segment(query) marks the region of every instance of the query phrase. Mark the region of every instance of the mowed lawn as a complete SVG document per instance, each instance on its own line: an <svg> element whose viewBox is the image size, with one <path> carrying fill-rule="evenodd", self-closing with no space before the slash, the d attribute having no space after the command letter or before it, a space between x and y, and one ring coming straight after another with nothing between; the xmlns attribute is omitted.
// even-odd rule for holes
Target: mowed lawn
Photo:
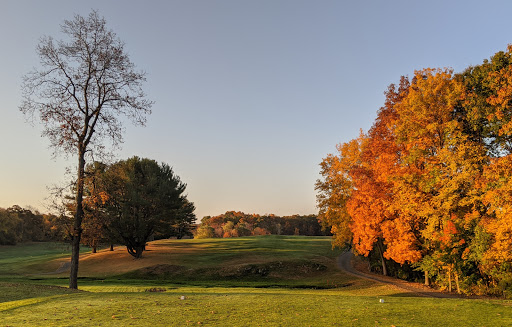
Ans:
<svg viewBox="0 0 512 327"><path fill-rule="evenodd" d="M79 282L80 291L71 291L61 286L68 284L64 274L52 274L60 265L59 254L48 255L42 250L25 262L21 257L29 254L21 249L27 245L12 247L0 247L0 265L8 264L12 279L0 267L0 326L185 326L190 325L231 326L512 326L512 302L508 300L437 299L414 296L392 287L346 276L336 269L335 260L340 251L332 251L329 238L277 236L231 239L187 240L169 240L152 242L142 260L134 260L120 247L113 252L103 251L97 254L84 254L80 266L82 277Z"/></svg>

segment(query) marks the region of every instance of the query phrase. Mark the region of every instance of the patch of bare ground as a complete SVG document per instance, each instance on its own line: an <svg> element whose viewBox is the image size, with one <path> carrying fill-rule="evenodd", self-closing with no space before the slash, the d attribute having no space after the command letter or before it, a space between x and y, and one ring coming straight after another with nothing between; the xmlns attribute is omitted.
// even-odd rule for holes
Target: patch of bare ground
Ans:
<svg viewBox="0 0 512 327"><path fill-rule="evenodd" d="M171 260L165 260L164 257L172 256L172 250L168 247L159 247L152 245L148 245L146 251L144 251L142 258L136 259L127 253L126 248L121 246L115 248L114 251L104 250L94 254L89 254L80 258L80 273L86 276L106 276L125 273L134 270L157 265L163 262L168 262Z"/></svg>
<svg viewBox="0 0 512 327"><path fill-rule="evenodd" d="M70 258L58 258L60 259L55 259L41 264L29 265L26 270L27 275L43 275L60 274L65 272L69 272Z"/></svg>

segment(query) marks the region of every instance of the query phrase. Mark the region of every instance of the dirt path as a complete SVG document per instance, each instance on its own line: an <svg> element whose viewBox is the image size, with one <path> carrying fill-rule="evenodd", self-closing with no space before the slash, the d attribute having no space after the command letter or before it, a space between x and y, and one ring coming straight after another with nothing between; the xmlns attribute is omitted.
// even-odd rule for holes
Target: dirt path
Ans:
<svg viewBox="0 0 512 327"><path fill-rule="evenodd" d="M337 263L339 269L350 275L360 278L362 278L378 282L392 285L407 292L417 294L421 296L439 298L460 298L464 296L453 294L448 294L427 287L418 283L413 283L389 277L365 273L357 270L353 267L352 260L355 256L351 251L347 251L338 257Z"/></svg>
<svg viewBox="0 0 512 327"><path fill-rule="evenodd" d="M71 263L68 261L64 261L66 262L62 262L57 270L48 272L40 273L34 273L32 274L39 275L51 275L58 274L62 273L67 272L70 270Z"/></svg>
<svg viewBox="0 0 512 327"><path fill-rule="evenodd" d="M61 265L54 273L55 274L66 272L68 272L69 271L71 266L71 262L67 261L65 263L64 261Z"/></svg>

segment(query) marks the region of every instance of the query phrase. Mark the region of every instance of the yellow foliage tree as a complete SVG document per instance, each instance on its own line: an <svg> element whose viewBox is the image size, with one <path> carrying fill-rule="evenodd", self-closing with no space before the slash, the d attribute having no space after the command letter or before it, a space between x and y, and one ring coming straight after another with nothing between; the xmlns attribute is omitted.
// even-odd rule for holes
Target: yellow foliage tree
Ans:
<svg viewBox="0 0 512 327"><path fill-rule="evenodd" d="M362 149L366 141L365 136L361 133L360 137L349 142L337 145L338 155L329 154L320 164L322 179L317 180L315 188L318 192L317 199L317 205L319 209L318 220L326 227L330 227L333 235L333 246L345 247L346 243L351 242L352 234L350 227L352 220L347 211L347 202L353 191L353 183L350 173L353 168L360 165L360 158Z"/></svg>

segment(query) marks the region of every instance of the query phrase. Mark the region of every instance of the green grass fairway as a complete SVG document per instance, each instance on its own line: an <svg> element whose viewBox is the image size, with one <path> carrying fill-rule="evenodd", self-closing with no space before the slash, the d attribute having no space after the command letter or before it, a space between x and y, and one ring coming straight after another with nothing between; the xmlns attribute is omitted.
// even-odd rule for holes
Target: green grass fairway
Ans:
<svg viewBox="0 0 512 327"><path fill-rule="evenodd" d="M405 293L392 287L344 275L335 268L335 259L339 252L331 250L330 239L286 236L268 236L233 239L187 240L171 240L152 242L143 260L132 260L123 248L113 252L103 251L97 254L85 254L79 282L80 292L66 289L67 280L63 274L31 274L28 268L52 271L60 259L42 250L37 253L23 250L24 244L17 248L0 248L0 261L9 258L13 282L3 275L0 284L0 326L186 326L198 325L221 326L512 326L512 301L500 300L450 299L424 298ZM24 263L23 255L32 255L29 265Z"/></svg>
<svg viewBox="0 0 512 327"><path fill-rule="evenodd" d="M38 297L22 300L0 303L0 321L6 326L178 326L191 325L232 326L413 326L510 326L512 322L510 303L501 301L491 301L406 297L399 293L383 289L375 288L373 296L359 295L353 290L346 292L342 289L327 290L230 288L172 287L163 292L138 292L132 287L127 288L108 286L100 292L102 286L87 288L85 292L71 293ZM379 304L379 298L383 298L385 302Z"/></svg>
<svg viewBox="0 0 512 327"><path fill-rule="evenodd" d="M328 237L262 236L224 239L190 240L161 240L149 243L142 259L136 260L127 253L125 247L117 247L113 252L106 249L94 254L88 253L81 255L79 274L82 284L100 279L112 282L134 280L138 283L143 282L209 286L291 287L300 288L331 288L341 286L347 283L346 276L336 268L335 259L341 252L337 250L332 250ZM53 282L60 285L66 285L67 272L54 273L68 258L38 260L35 254L29 264L20 265L20 269L16 271L16 265L11 265L10 273L32 279L42 279L46 281L50 278L62 278ZM21 250L13 251L12 255L5 255L12 258L19 254Z"/></svg>
<svg viewBox="0 0 512 327"><path fill-rule="evenodd" d="M64 243L46 242L32 242L13 246L8 246L0 245L0 280L5 280L12 281L15 279L26 278L26 276L45 275L49 272L55 271L66 262L69 262L69 258L71 250L70 246ZM85 254L91 249L83 246L80 251Z"/></svg>

